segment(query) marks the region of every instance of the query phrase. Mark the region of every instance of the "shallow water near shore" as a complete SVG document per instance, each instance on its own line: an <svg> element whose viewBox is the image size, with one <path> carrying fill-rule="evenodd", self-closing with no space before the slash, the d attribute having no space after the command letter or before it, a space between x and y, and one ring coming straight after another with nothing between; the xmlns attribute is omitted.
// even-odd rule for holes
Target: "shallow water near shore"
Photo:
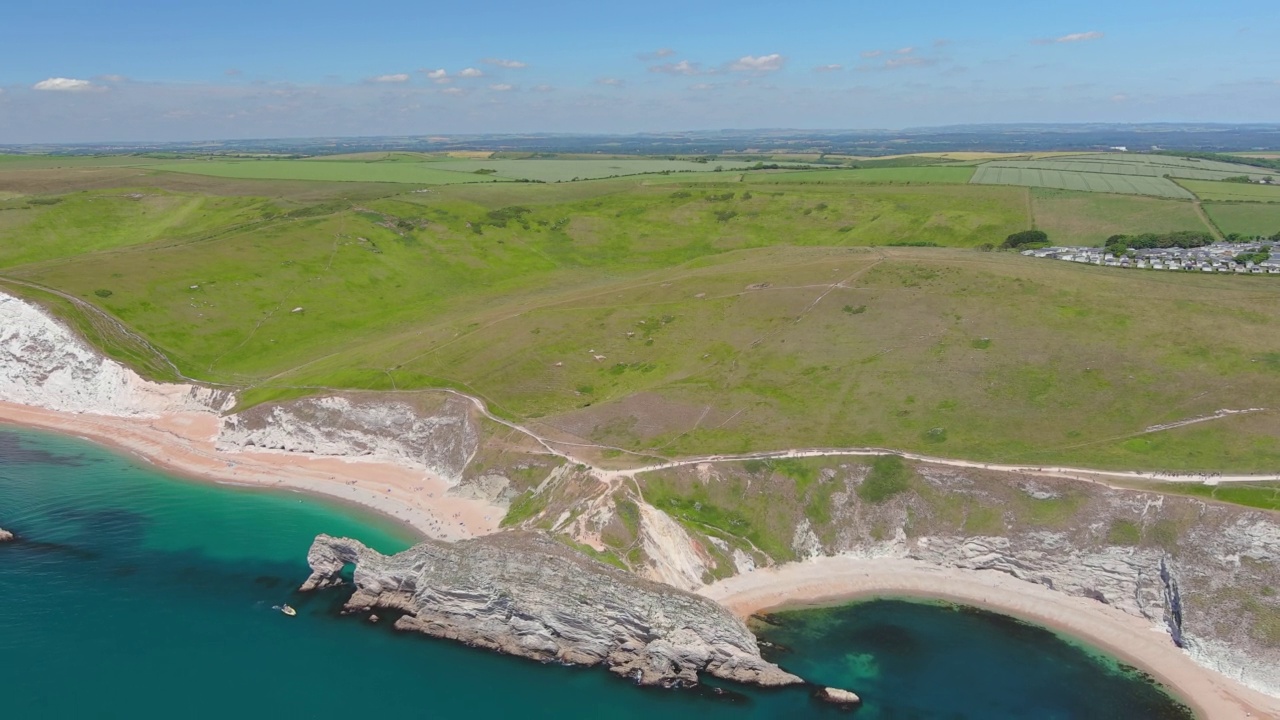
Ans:
<svg viewBox="0 0 1280 720"><path fill-rule="evenodd" d="M808 689L761 691L726 685L724 695L710 690L672 692L637 688L603 671L544 666L337 615L342 590L303 596L293 591L306 576L305 552L316 533L351 535L386 553L411 545L409 529L367 512L295 493L220 486L172 477L82 440L0 427L0 526L18 533L21 541L0 546L0 708L11 718L345 718L364 712L411 718L775 718L848 716L811 699ZM1189 714L1141 676L1044 630L989 613L912 602L877 601L838 608L781 613L764 637L787 648L769 651L784 667L817 682L852 688L867 700L857 718L1188 718ZM286 601L299 609L298 617L288 618L271 608Z"/></svg>

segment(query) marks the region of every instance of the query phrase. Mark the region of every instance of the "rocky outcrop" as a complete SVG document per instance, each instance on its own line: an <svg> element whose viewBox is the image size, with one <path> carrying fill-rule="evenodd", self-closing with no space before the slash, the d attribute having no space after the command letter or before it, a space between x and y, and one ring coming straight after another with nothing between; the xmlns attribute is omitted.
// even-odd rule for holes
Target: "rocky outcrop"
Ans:
<svg viewBox="0 0 1280 720"><path fill-rule="evenodd" d="M263 404L224 419L217 443L221 450L270 450L326 456L368 459L428 470L454 485L459 483L466 467L479 446L479 430L472 415L473 405L457 396L424 394L416 399L416 404L374 396L352 395L306 398L287 402Z"/></svg>
<svg viewBox="0 0 1280 720"><path fill-rule="evenodd" d="M9 542L15 540L15 535L11 532L0 528L0 543Z"/></svg>
<svg viewBox="0 0 1280 720"><path fill-rule="evenodd" d="M817 697L825 702L844 707L854 707L861 703L860 697L854 693L846 690L828 687L818 691Z"/></svg>
<svg viewBox="0 0 1280 720"><path fill-rule="evenodd" d="M797 685L803 681L761 658L755 639L744 623L714 602L670 586L645 580L587 557L538 533L513 532L453 543L426 541L396 555L384 556L354 540L319 535L307 555L312 572L303 587L304 591L337 584L343 566L354 563L355 592L347 603L348 611L361 612L382 608L404 613L394 626L540 661L605 667L642 685L681 686L695 684L703 672L719 678L765 686Z"/></svg>
<svg viewBox="0 0 1280 720"><path fill-rule="evenodd" d="M61 411L127 417L152 417L169 412L200 411L223 411L235 404L234 396L228 392L191 384L170 384L149 382L119 363L104 357L74 333L37 306L15 297L0 293L0 401L36 406Z"/></svg>

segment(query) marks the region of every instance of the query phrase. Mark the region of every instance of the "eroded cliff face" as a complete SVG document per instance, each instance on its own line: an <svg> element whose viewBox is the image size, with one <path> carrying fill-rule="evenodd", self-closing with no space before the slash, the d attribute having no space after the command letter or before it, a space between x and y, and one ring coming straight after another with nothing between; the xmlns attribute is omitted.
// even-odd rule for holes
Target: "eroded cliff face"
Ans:
<svg viewBox="0 0 1280 720"><path fill-rule="evenodd" d="M231 408L235 400L232 393L196 385L155 383L145 380L121 364L106 358L40 308L24 300L0 292L0 401L29 405L60 411L122 417L152 417L171 412L218 412Z"/></svg>
<svg viewBox="0 0 1280 720"><path fill-rule="evenodd" d="M643 685L678 686L694 684L702 671L719 678L765 686L800 684L801 679L760 658L755 639L743 622L712 601L679 589L642 579L592 559L537 533L511 532L454 543L427 541L396 555L384 556L354 540L320 535L307 554L312 573L302 588L308 590L334 584L344 565L353 563L356 591L346 605L353 613L387 607L404 613L395 626L544 662L604 666Z"/></svg>
<svg viewBox="0 0 1280 720"><path fill-rule="evenodd" d="M41 307L0 292L0 401L60 411L116 417L153 418L170 413L206 413L221 416L216 444L221 451L264 450L344 458L374 460L427 470L457 486L481 439L473 405L460 397L442 393L423 393L403 400L368 394L315 397L258 406L236 414L225 414L237 404L234 392L192 384L158 383L145 380L132 370L104 356ZM491 478L484 488L498 485L497 478Z"/></svg>
<svg viewBox="0 0 1280 720"><path fill-rule="evenodd" d="M764 565L822 555L914 559L940 567L997 571L1073 596L1086 597L1146 619L1169 633L1196 661L1268 694L1280 697L1280 524L1274 514L1218 503L1066 480L1036 479L977 470L918 466L911 486L880 502L865 501L856 491L868 475L865 465L832 459L811 484L829 498L824 522L814 522L806 515L819 516L795 501L795 482L779 473L753 472L728 462L713 468L691 468L664 475L664 488L684 487L759 536L771 532L771 555L732 533L707 533L705 524L685 523L684 546L679 533L666 533L667 544L645 543L644 550L666 556L636 568L639 573L674 567L684 568L684 578L701 571L703 583L743 571L751 564ZM729 488L747 488L738 506ZM690 556L704 559L705 571L686 562ZM751 507L769 507L768 514L750 515ZM671 506L675 516L693 503ZM647 507L645 516L663 511ZM704 552L719 545L720 553Z"/></svg>
<svg viewBox="0 0 1280 720"><path fill-rule="evenodd" d="M456 486L479 445L479 434L471 403L451 395L422 396L414 403L367 395L345 395L311 398L261 405L223 419L217 447L223 450L268 450L374 460L428 470Z"/></svg>

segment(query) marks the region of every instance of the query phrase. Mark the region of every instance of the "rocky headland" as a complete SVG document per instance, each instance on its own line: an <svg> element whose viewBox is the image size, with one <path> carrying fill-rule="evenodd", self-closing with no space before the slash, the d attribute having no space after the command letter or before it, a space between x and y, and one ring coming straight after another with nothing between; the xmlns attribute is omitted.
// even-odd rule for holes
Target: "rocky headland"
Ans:
<svg viewBox="0 0 1280 720"><path fill-rule="evenodd" d="M403 613L394 626L539 661L605 667L640 684L673 687L697 684L699 674L762 686L785 686L804 682L761 658L755 638L744 623L718 604L703 597L644 579L599 562L538 533L510 532L454 543L426 541L391 557L383 555L352 539L318 536L307 555L312 572L301 589L312 590L338 583L343 566L354 563L355 591L345 606L352 613L385 609Z"/></svg>

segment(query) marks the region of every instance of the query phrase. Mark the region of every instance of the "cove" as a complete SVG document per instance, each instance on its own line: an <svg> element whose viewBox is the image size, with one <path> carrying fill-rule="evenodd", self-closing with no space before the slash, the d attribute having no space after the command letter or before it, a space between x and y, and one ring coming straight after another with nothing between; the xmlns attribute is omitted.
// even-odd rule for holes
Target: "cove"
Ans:
<svg viewBox="0 0 1280 720"><path fill-rule="evenodd" d="M767 691L732 686L677 692L639 689L603 671L544 666L337 615L343 591L298 596L293 591L307 574L306 550L318 532L356 537L382 552L395 552L413 543L409 530L380 516L298 493L213 485L176 478L79 439L0 428L0 526L18 533L21 541L0 546L0 691L6 718L346 718L369 711L409 718L755 718L848 717L811 699L806 689ZM1186 718L1190 715L1141 675L1042 629L996 615L931 604L875 601L842 608L779 613L764 633L774 660L814 681L854 688L867 699L857 718ZM954 666L930 661L957 652L962 664L983 671L962 676ZM299 608L292 619L270 609L283 601ZM1046 693L1044 684L1055 677L1065 692ZM1100 707L1119 714L1088 714Z"/></svg>

